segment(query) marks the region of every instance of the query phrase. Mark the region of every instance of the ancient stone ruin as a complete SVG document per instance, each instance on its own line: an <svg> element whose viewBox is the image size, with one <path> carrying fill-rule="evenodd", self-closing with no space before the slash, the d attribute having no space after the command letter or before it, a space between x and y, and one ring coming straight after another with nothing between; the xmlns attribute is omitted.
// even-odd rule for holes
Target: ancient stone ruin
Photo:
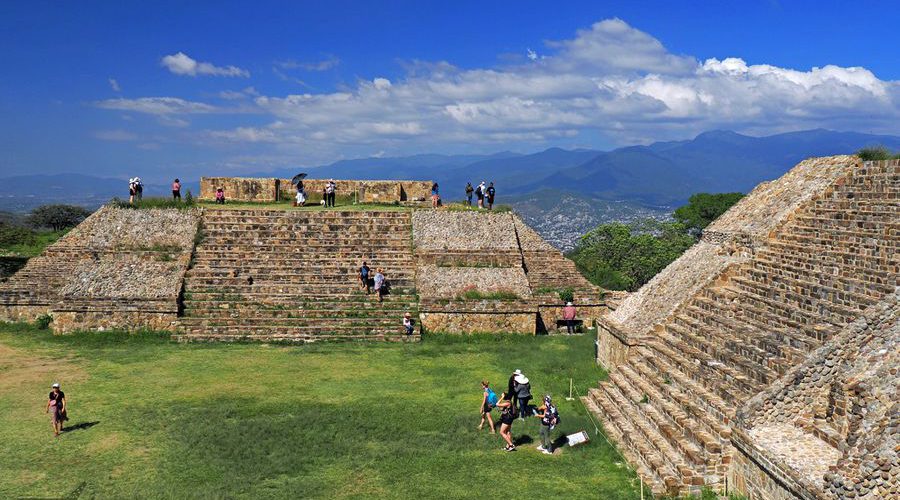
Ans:
<svg viewBox="0 0 900 500"><path fill-rule="evenodd" d="M44 313L53 316L53 328L61 333L79 329L169 329L182 340L213 340L306 341L354 339L416 340L422 331L460 333L507 332L531 334L558 329L562 315L561 291L571 291L585 327L607 309L610 300L581 276L572 263L511 213L465 212L397 207L356 207L352 210L289 209L261 204L252 208L224 206L186 210L104 207L0 286L0 320L33 320ZM356 272L364 260L373 271L382 267L391 289L381 304L362 290ZM203 184L232 186L231 201L238 186L259 202L281 183L265 184L256 179L221 179ZM378 202L371 181L337 181L339 187L356 185ZM390 181L397 196L429 183ZM401 323L407 311L415 318L416 334L407 338Z"/></svg>
<svg viewBox="0 0 900 500"><path fill-rule="evenodd" d="M900 161L864 162L850 155L806 160L778 180L762 184L709 227L698 244L598 321L598 361L610 370L609 380L590 390L584 402L603 419L605 429L655 493L674 495L710 490L747 495L750 499L900 498L900 411L898 299L897 275L900 258Z"/></svg>
<svg viewBox="0 0 900 500"><path fill-rule="evenodd" d="M431 181L367 180L335 180L337 197L359 203L401 204L411 206L430 205ZM267 203L293 200L296 193L296 187L292 184L291 179L263 178L201 177L200 186L200 199L204 201L214 201L217 188L223 189L226 198L233 201ZM303 184L312 204L318 203L322 198L322 192L329 179L304 179Z"/></svg>

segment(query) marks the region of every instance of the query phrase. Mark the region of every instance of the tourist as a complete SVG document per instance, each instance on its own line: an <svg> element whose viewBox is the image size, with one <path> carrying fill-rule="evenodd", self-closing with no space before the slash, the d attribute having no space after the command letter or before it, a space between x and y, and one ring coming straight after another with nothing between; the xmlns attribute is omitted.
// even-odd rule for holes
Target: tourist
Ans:
<svg viewBox="0 0 900 500"><path fill-rule="evenodd" d="M134 204L134 201L136 193L136 189L135 178L130 178L129 181L129 204Z"/></svg>
<svg viewBox="0 0 900 500"><path fill-rule="evenodd" d="M472 187L471 182L467 182L466 189L465 187L466 199L466 206L472 207L472 201L474 190L473 185Z"/></svg>
<svg viewBox="0 0 900 500"><path fill-rule="evenodd" d="M513 404L509 399L511 397L504 393L500 398L496 406L501 408L501 419L500 434L501 436L507 444L504 450L508 452L515 451L516 447L513 442L511 435L511 427L515 419L515 410Z"/></svg>
<svg viewBox="0 0 900 500"><path fill-rule="evenodd" d="M225 204L225 197L224 190L222 187L218 187L216 191L215 196L215 203L218 204Z"/></svg>
<svg viewBox="0 0 900 500"><path fill-rule="evenodd" d="M520 374L515 379L515 386L516 396L519 414L522 419L526 418L531 413L529 407L529 402L532 398L530 381L524 374Z"/></svg>
<svg viewBox="0 0 900 500"><path fill-rule="evenodd" d="M413 322L411 318L411 315L408 311L404 316L403 323L407 337L413 335L414 329Z"/></svg>
<svg viewBox="0 0 900 500"><path fill-rule="evenodd" d="M365 261L363 261L362 265L359 269L358 274L359 279L361 283L361 287L365 290L367 294L370 294L370 290L369 279L370 269Z"/></svg>
<svg viewBox="0 0 900 500"><path fill-rule="evenodd" d="M481 430L486 419L489 424L490 433L495 434L495 426L492 419L491 412L493 408L497 405L498 399L496 394L489 386L489 382L485 380L481 382L483 394L480 411L481 415L481 420L477 430Z"/></svg>
<svg viewBox="0 0 900 500"><path fill-rule="evenodd" d="M537 450L549 455L553 455L553 442L551 438L551 432L559 422L558 410L552 403L551 395L545 395L543 405L539 408L540 412L534 415L541 419L541 427L540 431L541 445L537 447Z"/></svg>
<svg viewBox="0 0 900 500"><path fill-rule="evenodd" d="M489 211L491 210L494 203L495 194L495 190L493 182L491 182L486 191L486 197Z"/></svg>
<svg viewBox="0 0 900 500"><path fill-rule="evenodd" d="M475 191L476 199L477 197L478 208L484 208L485 184L484 180L476 187Z"/></svg>
<svg viewBox="0 0 900 500"><path fill-rule="evenodd" d="M296 206L300 207L305 206L306 198L306 193L304 188L302 182L297 185L296 202Z"/></svg>
<svg viewBox="0 0 900 500"><path fill-rule="evenodd" d="M177 177L172 184L172 191L173 201L181 201L181 185L180 181Z"/></svg>
<svg viewBox="0 0 900 500"><path fill-rule="evenodd" d="M385 283L385 278L382 268L378 268L375 275L374 280L374 288L378 298L378 302L383 302L383 296L386 290Z"/></svg>
<svg viewBox="0 0 900 500"><path fill-rule="evenodd" d="M437 183L433 183L431 191L432 205L433 208L438 208L439 203L440 199L439 192L439 187Z"/></svg>
<svg viewBox="0 0 900 500"><path fill-rule="evenodd" d="M135 177L134 179L135 185L135 200L139 202L142 200L143 186L141 179L139 177Z"/></svg>
<svg viewBox="0 0 900 500"><path fill-rule="evenodd" d="M63 430L63 423L67 419L67 403L64 392L60 390L60 383L53 383L48 398L46 413L50 413L51 417L51 422L54 430L54 434L57 438Z"/></svg>
<svg viewBox="0 0 900 500"><path fill-rule="evenodd" d="M506 394L509 395L512 405L514 412L517 408L516 403L516 384L515 380L518 376L522 375L522 371L520 369L516 369L509 378L508 382L508 386Z"/></svg>
<svg viewBox="0 0 900 500"><path fill-rule="evenodd" d="M571 334L575 333L575 327L576 309L571 301L566 304L563 310L563 318L565 321L567 329L567 333Z"/></svg>
<svg viewBox="0 0 900 500"><path fill-rule="evenodd" d="M325 195L326 207L335 207L336 189L336 185L333 180L329 180L326 184L324 190Z"/></svg>

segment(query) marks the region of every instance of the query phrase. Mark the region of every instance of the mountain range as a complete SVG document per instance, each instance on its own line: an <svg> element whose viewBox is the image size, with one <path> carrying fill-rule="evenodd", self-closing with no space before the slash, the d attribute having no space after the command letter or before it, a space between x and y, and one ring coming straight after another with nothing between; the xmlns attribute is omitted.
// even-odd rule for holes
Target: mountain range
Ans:
<svg viewBox="0 0 900 500"><path fill-rule="evenodd" d="M331 164L305 169L312 178L397 179L431 179L441 184L443 198L450 200L462 199L466 182L477 183L482 180L495 183L500 204L511 200L518 208L537 199L560 199L564 196L579 201L572 206L602 205L603 220L610 214L610 207L641 207L666 213L696 192L746 192L762 181L776 178L806 157L853 153L863 147L879 144L900 151L900 137L818 129L759 137L748 136L729 131L709 131L689 140L663 142L604 151L584 149L569 150L554 148L531 154L503 152L487 155L457 155L423 154L403 157L342 160ZM69 203L97 206L114 196L127 197L127 180L80 174L33 175L0 178L0 210L24 211L44 203ZM168 184L147 184L144 195L169 195ZM292 177L297 170L280 169L249 176ZM199 181L182 177L184 188L197 192ZM216 172L203 172L207 175L222 175Z"/></svg>

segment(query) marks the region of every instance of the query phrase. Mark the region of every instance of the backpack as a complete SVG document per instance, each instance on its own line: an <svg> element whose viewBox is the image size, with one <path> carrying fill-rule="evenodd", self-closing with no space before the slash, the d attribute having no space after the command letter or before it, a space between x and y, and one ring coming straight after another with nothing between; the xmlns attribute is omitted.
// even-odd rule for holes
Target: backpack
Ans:
<svg viewBox="0 0 900 500"><path fill-rule="evenodd" d="M475 192L476 196L482 196L482 189L480 185L475 189Z"/></svg>
<svg viewBox="0 0 900 500"><path fill-rule="evenodd" d="M545 413L544 419L548 425L552 428L558 425L561 421L556 405L551 405L546 408Z"/></svg>
<svg viewBox="0 0 900 500"><path fill-rule="evenodd" d="M498 401L498 397L494 391L488 387L487 392L487 402L491 407L495 407L497 405Z"/></svg>

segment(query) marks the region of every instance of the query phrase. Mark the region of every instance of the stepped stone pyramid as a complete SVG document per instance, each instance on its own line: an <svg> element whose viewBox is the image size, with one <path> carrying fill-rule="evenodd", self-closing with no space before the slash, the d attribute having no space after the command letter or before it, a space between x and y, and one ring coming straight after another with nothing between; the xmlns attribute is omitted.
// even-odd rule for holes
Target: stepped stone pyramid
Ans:
<svg viewBox="0 0 900 500"><path fill-rule="evenodd" d="M54 330L147 329L171 330L179 340L266 341L302 342L352 339L417 340L423 331L456 333L505 332L532 334L557 329L561 319L561 290L572 290L582 319L587 326L609 308L599 289L587 282L566 258L511 213L468 212L363 205L352 210L294 209L263 204L249 208L222 206L184 210L104 207L0 285L0 320L33 320L44 313L52 315ZM361 289L356 272L365 260L373 271L382 267L390 288L382 303ZM267 192L257 179L217 180L256 193ZM409 194L419 183L391 181L389 189ZM401 323L406 312L415 320L415 333L408 337ZM376 183L361 183L368 196L374 196Z"/></svg>
<svg viewBox="0 0 900 500"><path fill-rule="evenodd" d="M762 184L706 229L700 242L598 322L598 361L609 369L610 376L583 399L603 420L605 429L656 494L699 493L703 488L744 494L752 498L898 498L898 389L896 302L900 239L900 170L897 161L863 162L851 155L805 160L777 181Z"/></svg>

